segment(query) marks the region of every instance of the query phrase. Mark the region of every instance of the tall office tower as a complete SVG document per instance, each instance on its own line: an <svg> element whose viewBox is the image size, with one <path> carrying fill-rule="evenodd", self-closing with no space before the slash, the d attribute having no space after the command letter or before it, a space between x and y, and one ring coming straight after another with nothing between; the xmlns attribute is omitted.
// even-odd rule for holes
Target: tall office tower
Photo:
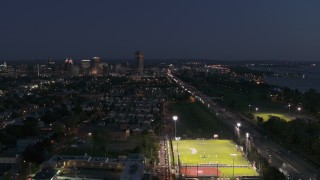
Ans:
<svg viewBox="0 0 320 180"><path fill-rule="evenodd" d="M45 68L44 72L46 75L47 76L51 76L53 75L55 70L56 70L56 66L55 63L51 57L48 58L47 66Z"/></svg>
<svg viewBox="0 0 320 180"><path fill-rule="evenodd" d="M90 68L91 64L90 65L90 60L84 59L85 60L81 60L80 65L80 70L82 75L89 75Z"/></svg>
<svg viewBox="0 0 320 180"><path fill-rule="evenodd" d="M72 71L73 61L71 58L67 58L65 61L65 65L64 69L65 71L70 72Z"/></svg>
<svg viewBox="0 0 320 180"><path fill-rule="evenodd" d="M100 68L99 70L100 61L100 57L93 57L91 60L91 74L94 75L100 75L101 73Z"/></svg>
<svg viewBox="0 0 320 180"><path fill-rule="evenodd" d="M135 54L135 58L137 71L141 73L143 71L144 65L144 55L142 51L136 51Z"/></svg>
<svg viewBox="0 0 320 180"><path fill-rule="evenodd" d="M100 57L92 57L92 61L91 59L92 65L94 67L98 67L100 63Z"/></svg>

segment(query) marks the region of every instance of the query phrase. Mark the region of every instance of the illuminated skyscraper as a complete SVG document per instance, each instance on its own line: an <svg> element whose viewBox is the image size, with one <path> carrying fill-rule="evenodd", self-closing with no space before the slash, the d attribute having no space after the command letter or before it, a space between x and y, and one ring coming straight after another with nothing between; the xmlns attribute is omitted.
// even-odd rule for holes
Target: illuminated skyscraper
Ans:
<svg viewBox="0 0 320 180"><path fill-rule="evenodd" d="M68 72L71 72L72 70L73 64L73 60L71 58L67 58L65 61L64 70Z"/></svg>
<svg viewBox="0 0 320 180"><path fill-rule="evenodd" d="M89 75L90 68L91 64L90 65L90 60L84 59L80 61L80 70L82 75Z"/></svg>
<svg viewBox="0 0 320 180"><path fill-rule="evenodd" d="M90 68L90 60L84 59L80 61L80 65L82 70L86 70Z"/></svg>
<svg viewBox="0 0 320 180"><path fill-rule="evenodd" d="M100 57L93 57L91 60L91 74L95 76L96 75L100 75L101 73L100 68L99 70L100 61Z"/></svg>
<svg viewBox="0 0 320 180"><path fill-rule="evenodd" d="M91 63L92 61L92 67L98 67L100 63L100 57L92 57Z"/></svg>
<svg viewBox="0 0 320 180"><path fill-rule="evenodd" d="M135 54L135 58L137 71L141 73L143 71L144 67L144 55L142 51L136 51Z"/></svg>

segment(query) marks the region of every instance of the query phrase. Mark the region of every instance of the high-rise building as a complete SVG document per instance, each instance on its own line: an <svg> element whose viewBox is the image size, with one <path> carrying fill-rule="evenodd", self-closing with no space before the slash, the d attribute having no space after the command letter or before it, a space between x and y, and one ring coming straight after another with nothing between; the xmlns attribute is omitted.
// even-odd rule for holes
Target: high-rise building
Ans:
<svg viewBox="0 0 320 180"><path fill-rule="evenodd" d="M91 61L92 63L92 67L98 67L100 63L100 57L92 57Z"/></svg>
<svg viewBox="0 0 320 180"><path fill-rule="evenodd" d="M89 69L91 65L90 64L90 60L84 59L82 61L81 59L80 66L82 70L84 70Z"/></svg>
<svg viewBox="0 0 320 180"><path fill-rule="evenodd" d="M90 60L86 59L82 59L84 60L81 60L80 65L80 70L82 75L89 75L90 73L89 74L91 63L90 65Z"/></svg>
<svg viewBox="0 0 320 180"><path fill-rule="evenodd" d="M144 55L142 51L136 51L135 54L136 67L138 72L142 72L144 68Z"/></svg>
<svg viewBox="0 0 320 180"><path fill-rule="evenodd" d="M43 73L44 75L49 77L57 74L57 67L54 60L50 57L48 59L47 66L46 64L45 69Z"/></svg>
<svg viewBox="0 0 320 180"><path fill-rule="evenodd" d="M101 75L101 72L99 67L100 63L100 57L93 57L91 60L91 74L95 76L97 75Z"/></svg>
<svg viewBox="0 0 320 180"><path fill-rule="evenodd" d="M65 61L64 70L68 72L71 72L72 70L73 64L73 60L71 58L67 58Z"/></svg>

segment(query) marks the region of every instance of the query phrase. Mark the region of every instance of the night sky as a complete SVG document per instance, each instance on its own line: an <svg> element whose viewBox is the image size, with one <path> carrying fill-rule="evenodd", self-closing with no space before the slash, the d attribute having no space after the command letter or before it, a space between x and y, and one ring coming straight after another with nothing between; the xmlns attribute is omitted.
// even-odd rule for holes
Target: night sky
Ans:
<svg viewBox="0 0 320 180"><path fill-rule="evenodd" d="M106 60L123 58L132 59L136 50L143 50L147 59L196 58L203 59L228 60L320 60L320 0L314 0L209 0L163 0L159 1L149 0L60 0L6 0L0 2L0 62L4 60L33 59L46 59L50 56L56 59L64 59L70 57L77 59L89 58L93 56L99 56Z"/></svg>

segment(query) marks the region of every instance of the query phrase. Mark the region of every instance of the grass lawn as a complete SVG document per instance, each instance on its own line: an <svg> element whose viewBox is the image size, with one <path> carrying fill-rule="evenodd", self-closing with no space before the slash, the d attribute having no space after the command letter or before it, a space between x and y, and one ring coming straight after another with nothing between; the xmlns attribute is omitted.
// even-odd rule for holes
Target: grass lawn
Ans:
<svg viewBox="0 0 320 180"><path fill-rule="evenodd" d="M268 120L269 118L269 116L276 116L282 119L283 119L288 122L289 120L290 122L293 118L292 117L285 114L277 113L266 113L260 112L262 113L254 113L254 116L256 120L257 116L262 117L264 122Z"/></svg>
<svg viewBox="0 0 320 180"><path fill-rule="evenodd" d="M212 114L201 104L197 102L196 103L186 102L180 103L170 103L169 108L170 114L179 116L176 122L177 136L187 135L187 137L198 137L213 138L213 134L217 134L222 138L232 138L232 132L219 121L216 116Z"/></svg>
<svg viewBox="0 0 320 180"><path fill-rule="evenodd" d="M249 167L234 167L235 175L240 176L258 176L257 172L253 168L249 162L244 158L241 152L237 150L236 144L230 140L181 140L179 141L173 141L173 148L175 153L175 157L177 157L177 146L179 151L181 164L193 165L208 164L212 164L216 165L217 163L221 166L226 165L230 167L219 167L220 172L221 170L222 175L228 177L232 176L233 172L233 168L232 167L234 158L234 165L236 166L241 165ZM237 154L234 156L230 155L232 154Z"/></svg>
<svg viewBox="0 0 320 180"><path fill-rule="evenodd" d="M248 92L239 91L239 89L217 88L204 88L203 91L207 92L207 95L210 96L215 97L219 97L223 96L224 98L223 102L220 102L223 104L228 107L241 112L245 114L249 113L249 109L248 105L250 104L251 108L260 107L258 108L264 111L270 111L275 112L273 111L281 112L286 110L284 109L283 108L283 104L273 102L262 97L270 91L267 89L260 88L252 89ZM251 111L253 110L252 108Z"/></svg>

